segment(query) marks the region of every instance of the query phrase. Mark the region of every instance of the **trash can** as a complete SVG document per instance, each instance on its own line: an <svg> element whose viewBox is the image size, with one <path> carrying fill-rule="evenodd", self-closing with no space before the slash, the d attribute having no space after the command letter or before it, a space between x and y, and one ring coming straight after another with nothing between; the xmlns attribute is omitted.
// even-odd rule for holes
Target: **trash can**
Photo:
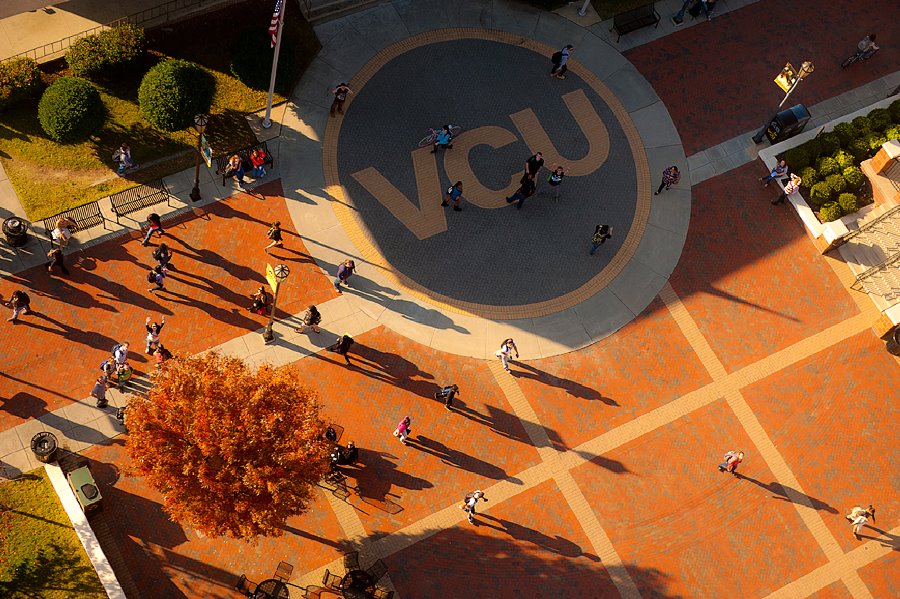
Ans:
<svg viewBox="0 0 900 599"><path fill-rule="evenodd" d="M100 509L102 497L88 466L83 466L69 472L67 476L68 481L84 513L89 513Z"/></svg>
<svg viewBox="0 0 900 599"><path fill-rule="evenodd" d="M23 246L27 243L28 237L27 231L30 223L19 217L14 216L4 219L2 226L2 231L8 244L13 247L19 247Z"/></svg>
<svg viewBox="0 0 900 599"><path fill-rule="evenodd" d="M887 351L893 355L900 356L900 326L898 326L889 334L886 346Z"/></svg>
<svg viewBox="0 0 900 599"><path fill-rule="evenodd" d="M811 117L809 112L804 105L800 104L778 113L771 121L766 130L766 136L772 144L778 143L796 135L802 132Z"/></svg>
<svg viewBox="0 0 900 599"><path fill-rule="evenodd" d="M33 436L31 442L31 449L37 460L42 463L51 463L55 461L56 454L58 447L57 439L54 434L47 432L40 432Z"/></svg>

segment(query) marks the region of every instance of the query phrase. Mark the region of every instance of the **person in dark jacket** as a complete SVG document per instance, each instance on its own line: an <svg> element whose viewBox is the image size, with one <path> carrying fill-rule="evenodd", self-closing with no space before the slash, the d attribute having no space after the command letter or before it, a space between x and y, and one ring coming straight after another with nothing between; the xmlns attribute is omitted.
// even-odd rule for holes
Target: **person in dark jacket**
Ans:
<svg viewBox="0 0 900 599"><path fill-rule="evenodd" d="M343 356L348 365L350 363L348 355L349 348L354 344L354 339L349 335L345 334L335 340L336 341L329 349Z"/></svg>
<svg viewBox="0 0 900 599"><path fill-rule="evenodd" d="M334 283L335 289L338 293L342 293L340 289L341 284L347 285L348 279L354 274L355 268L355 263L352 259L348 259L339 265Z"/></svg>
<svg viewBox="0 0 900 599"><path fill-rule="evenodd" d="M53 270L54 265L59 267L63 275L68 275L70 274L64 262L64 256L62 251L59 247L49 250L51 251L47 254L49 261L47 264L47 271L52 274Z"/></svg>
<svg viewBox="0 0 900 599"><path fill-rule="evenodd" d="M307 327L311 326L316 334L321 333L318 326L322 319L321 315L315 305L310 305L303 317L303 325L295 329L295 332L299 333L303 333Z"/></svg>
<svg viewBox="0 0 900 599"><path fill-rule="evenodd" d="M452 403L459 390L458 385L454 384L445 386L434 394L434 398L444 400L445 406L448 410L452 409Z"/></svg>

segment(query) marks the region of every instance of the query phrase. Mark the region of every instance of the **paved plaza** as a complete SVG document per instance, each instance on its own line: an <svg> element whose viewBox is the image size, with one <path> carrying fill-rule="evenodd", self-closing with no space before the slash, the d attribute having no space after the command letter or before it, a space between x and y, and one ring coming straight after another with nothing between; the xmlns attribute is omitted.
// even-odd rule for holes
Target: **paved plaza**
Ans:
<svg viewBox="0 0 900 599"><path fill-rule="evenodd" d="M45 429L88 459L105 499L97 535L127 597L233 598L238 576L263 581L282 560L294 565L292 585L320 584L326 569L342 574L341 554L358 549L363 567L383 559L395 598L524 597L900 597L900 524L896 381L900 365L870 328L880 314L838 257L819 253L790 209L768 204L775 192L757 181L766 168L745 149L714 157L732 139L748 137L777 101L770 73L785 61L815 60L817 72L797 90L797 101L836 114L858 108L835 99L848 94L883 99L900 81L900 35L882 24L900 21L896 2L818 2L814 18L800 1L728 2L712 21L636 32L637 42L618 47L602 23L585 28L570 19L505 1L396 1L317 26L323 48L300 82L272 140L276 168L248 191L225 188L205 172L202 203L173 217L164 240L175 253L166 291L148 293L145 272L152 259L136 232L99 239L74 251L67 279L36 265L0 278L0 295L25 288L35 311L0 327L0 474L9 478L38 466L26 445L34 433ZM362 449L344 488L323 484L309 513L288 520L283 536L249 543L207 538L166 518L158 493L127 473L124 435L113 414L128 398L116 392L104 411L86 397L113 343L130 341L140 389L153 367L142 346L145 316L168 316L162 342L178 353L216 349L254 363L297 364L324 403L324 416ZM571 169L556 200L545 182L520 211L505 202L534 151ZM286 263L291 271L279 297L274 343L260 339L265 318L247 313L248 295L263 283L266 264ZM433 154L415 146L427 129L447 122L464 127L451 149ZM884 47L873 59L842 72L839 61L871 29ZM766 18L781 9L808 17L795 44ZM843 515L853 506L872 504L878 512L857 541ZM549 54L568 42L576 45L565 81L549 77ZM328 88L344 80L355 90L342 116L330 117ZM521 353L508 374L493 354L505 337L514 337ZM309 303L323 314L322 334L293 331ZM350 256L360 268L340 294L331 283L336 266ZM277 219L284 225L286 246L264 254L266 229ZM684 171L680 184L655 196L661 170L674 163ZM439 206L447 185L464 181L462 212ZM747 454L735 478L715 469L727 449ZM614 225L614 238L590 256L590 236L600 221ZM344 333L355 336L348 364L324 348ZM458 505L475 488L486 492L472 525ZM411 444L403 446L390 432L407 413L413 420ZM433 393L449 382L461 386L451 411ZM657 2L665 18L681 3Z"/></svg>

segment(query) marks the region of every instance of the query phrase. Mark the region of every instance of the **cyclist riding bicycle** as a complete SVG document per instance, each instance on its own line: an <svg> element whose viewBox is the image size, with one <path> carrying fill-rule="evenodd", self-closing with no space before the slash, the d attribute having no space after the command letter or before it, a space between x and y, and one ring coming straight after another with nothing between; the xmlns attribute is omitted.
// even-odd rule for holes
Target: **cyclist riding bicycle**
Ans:
<svg viewBox="0 0 900 599"><path fill-rule="evenodd" d="M450 125L448 124L443 126L436 136L433 149L431 153L436 153L438 148L448 149L452 149L452 135L450 131Z"/></svg>
<svg viewBox="0 0 900 599"><path fill-rule="evenodd" d="M870 55L880 48L875 44L876 34L869 34L858 43L858 54L862 56L866 55Z"/></svg>

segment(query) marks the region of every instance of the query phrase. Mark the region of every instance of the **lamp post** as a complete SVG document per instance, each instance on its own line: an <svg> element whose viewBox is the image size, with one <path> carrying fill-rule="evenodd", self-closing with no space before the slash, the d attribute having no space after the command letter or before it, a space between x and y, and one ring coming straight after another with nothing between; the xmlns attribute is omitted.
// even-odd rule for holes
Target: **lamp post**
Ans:
<svg viewBox="0 0 900 599"><path fill-rule="evenodd" d="M287 278L290 272L288 267L283 264L277 264L272 270L274 277L277 282L275 286L272 307L269 320L267 325L263 332L263 339L267 342L271 341L274 337L272 328L274 321L274 317L277 304L278 294L282 284Z"/></svg>
<svg viewBox="0 0 900 599"><path fill-rule="evenodd" d="M760 144L770 124L801 80L805 79L810 74L814 71L814 64L805 60L802 64L791 86L787 91L784 97L777 107L773 116L769 118L759 131L752 138L755 143Z"/></svg>
<svg viewBox="0 0 900 599"><path fill-rule="evenodd" d="M195 181L189 197L194 203L201 199L199 188L199 179L200 165L202 150L202 136L207 126L209 120L209 116L205 114L196 114L193 119L193 126L198 133L197 150L195 173Z"/></svg>

